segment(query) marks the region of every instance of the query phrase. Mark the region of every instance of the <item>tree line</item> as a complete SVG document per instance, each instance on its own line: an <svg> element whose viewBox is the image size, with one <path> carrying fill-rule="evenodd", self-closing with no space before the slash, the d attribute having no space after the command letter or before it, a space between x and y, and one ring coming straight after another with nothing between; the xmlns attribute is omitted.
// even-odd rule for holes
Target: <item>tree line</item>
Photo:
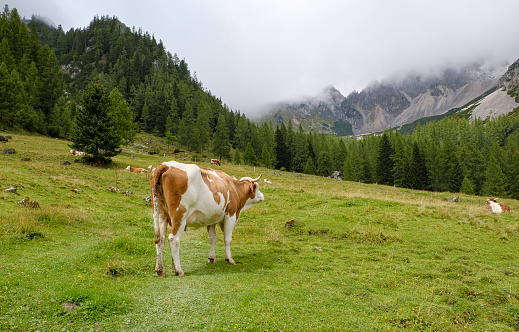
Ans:
<svg viewBox="0 0 519 332"><path fill-rule="evenodd" d="M190 71L186 62L166 51L162 43L146 32L127 27L115 17L95 17L87 28L65 31L60 27L50 27L34 16L28 26L21 21L16 9L10 11L6 6L0 20L0 126L21 128L50 136L77 139L79 127L88 127L81 114L85 108L86 96L95 96L100 100L107 100L118 138L113 138L120 143L132 141L134 132L140 130L164 137L167 142L187 150L241 164L257 165L290 171L327 176L338 170L345 180L400 186L406 188L519 198L518 111L494 120L477 120L470 122L465 116L450 117L418 127L410 134L404 135L395 130L388 130L379 135L367 135L362 138L329 136L313 132L307 133L290 123L254 123L238 111L231 110L209 91Z"/></svg>

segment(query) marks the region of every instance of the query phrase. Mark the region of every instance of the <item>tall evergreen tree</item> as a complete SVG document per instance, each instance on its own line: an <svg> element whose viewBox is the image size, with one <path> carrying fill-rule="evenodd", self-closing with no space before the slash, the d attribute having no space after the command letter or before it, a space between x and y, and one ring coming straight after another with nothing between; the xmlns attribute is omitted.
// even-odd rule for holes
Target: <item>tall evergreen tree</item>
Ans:
<svg viewBox="0 0 519 332"><path fill-rule="evenodd" d="M462 171L458 160L456 147L451 139L447 138L442 141L440 154L441 170L441 191L457 192L459 191L463 177L462 176Z"/></svg>
<svg viewBox="0 0 519 332"><path fill-rule="evenodd" d="M304 168L304 173L306 174L317 175L317 169L314 162L312 157L310 156L308 156L308 158Z"/></svg>
<svg viewBox="0 0 519 332"><path fill-rule="evenodd" d="M88 160L103 164L109 162L111 157L115 156L120 153L119 147L121 140L119 133L116 129L116 121L114 117L112 103L109 96L106 92L105 87L96 82L88 85L81 98L81 107L77 110L75 126L72 137L72 148L78 150L86 152Z"/></svg>
<svg viewBox="0 0 519 332"><path fill-rule="evenodd" d="M251 143L249 142L248 142L243 155L243 159L245 164L252 165L256 165L257 163L257 157Z"/></svg>
<svg viewBox="0 0 519 332"><path fill-rule="evenodd" d="M198 149L202 154L210 139L211 130L210 125L210 106L207 102L203 101L199 103L198 112L196 122L196 138Z"/></svg>
<svg viewBox="0 0 519 332"><path fill-rule="evenodd" d="M268 168L271 168L272 166L272 160L269 149L268 148L266 144L264 144L262 150L261 156L261 160L264 166Z"/></svg>
<svg viewBox="0 0 519 332"><path fill-rule="evenodd" d="M415 141L413 145L413 151L411 163L411 181L413 189L426 190L429 186L429 179L427 173L426 163L425 158L419 147L417 142Z"/></svg>
<svg viewBox="0 0 519 332"><path fill-rule="evenodd" d="M321 147L321 151L320 151L317 163L317 171L318 175L323 176L330 176L334 170L333 171L332 159L329 150L328 146L325 143L325 145Z"/></svg>
<svg viewBox="0 0 519 332"><path fill-rule="evenodd" d="M402 137L398 132L395 139L395 145L394 152L391 158L393 162L393 169L392 171L394 179L394 184L399 187L408 188L412 186L410 158L410 154L407 148L407 146Z"/></svg>
<svg viewBox="0 0 519 332"><path fill-rule="evenodd" d="M127 143L132 142L135 134L135 126L133 120L133 115L128 104L116 87L110 92L109 96L113 106L113 115L116 125L116 129L123 142Z"/></svg>
<svg viewBox="0 0 519 332"><path fill-rule="evenodd" d="M379 184L389 185L393 185L394 180L392 172L393 172L393 160L390 158L393 153L393 149L390 142L389 138L386 132L384 132L380 139L377 158L376 161L376 170L377 180Z"/></svg>
<svg viewBox="0 0 519 332"><path fill-rule="evenodd" d="M218 118L218 122L217 123L215 132L213 136L213 152L220 157L218 159L223 159L224 157L228 159L230 158L230 148L229 131L226 122L225 117L221 113Z"/></svg>
<svg viewBox="0 0 519 332"><path fill-rule="evenodd" d="M290 170L290 157L288 153L288 148L286 140L287 135L287 131L285 126L282 122L279 127L277 127L275 132L276 152L276 161L277 159L276 168L279 169L283 169Z"/></svg>
<svg viewBox="0 0 519 332"><path fill-rule="evenodd" d="M486 180L483 186L482 191L482 195L493 196L507 196L506 179L504 174L496 157L496 152L492 151L489 157L489 161L487 165L486 174Z"/></svg>

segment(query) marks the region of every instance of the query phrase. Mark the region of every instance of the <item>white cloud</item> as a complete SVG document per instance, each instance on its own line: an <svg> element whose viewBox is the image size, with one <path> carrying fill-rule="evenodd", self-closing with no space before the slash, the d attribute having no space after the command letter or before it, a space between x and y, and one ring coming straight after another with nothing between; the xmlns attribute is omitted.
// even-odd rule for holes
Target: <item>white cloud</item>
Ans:
<svg viewBox="0 0 519 332"><path fill-rule="evenodd" d="M17 0L9 3L10 8L16 7L22 15L40 14L67 29L87 26L95 15L116 16L128 26L140 27L162 40L168 51L186 59L191 70L213 94L220 97L231 109L240 110L250 116L264 104L303 95L315 94L325 86L334 85L344 94L364 88L370 81L412 69L424 70L448 64L456 65L482 58L516 60L519 56L519 21L515 18L519 10L519 2L515 0L433 0L397 0L393 1L375 0L358 1L322 0L250 0L246 1L230 0L187 0L142 2L133 0L121 1Z"/></svg>

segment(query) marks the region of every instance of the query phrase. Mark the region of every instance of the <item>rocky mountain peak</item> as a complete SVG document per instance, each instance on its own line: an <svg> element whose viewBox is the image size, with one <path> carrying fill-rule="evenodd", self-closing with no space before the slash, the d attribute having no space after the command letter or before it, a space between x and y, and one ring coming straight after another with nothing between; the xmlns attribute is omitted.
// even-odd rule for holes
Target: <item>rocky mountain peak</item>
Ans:
<svg viewBox="0 0 519 332"><path fill-rule="evenodd" d="M505 74L506 69L503 65L488 64L481 61L459 68L444 68L428 74L414 72L391 79L371 82L366 88L359 92L354 91L345 96L333 86L326 86L317 96L303 99L298 102L280 103L271 109L271 114L264 117L259 121L269 121L273 118L277 121L286 121L289 117L293 122L306 123L306 130L341 135L350 131L356 134L363 134L381 131L391 127L395 128L425 117L440 115L452 109L461 107L495 88L500 84L517 88L519 84L519 60L510 66ZM340 134L336 129L340 127Z"/></svg>

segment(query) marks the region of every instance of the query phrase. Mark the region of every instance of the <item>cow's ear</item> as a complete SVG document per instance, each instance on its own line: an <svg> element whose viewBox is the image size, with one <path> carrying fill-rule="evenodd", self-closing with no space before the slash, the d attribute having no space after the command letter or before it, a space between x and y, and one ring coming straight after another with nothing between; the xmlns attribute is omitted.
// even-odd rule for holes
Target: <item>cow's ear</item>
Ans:
<svg viewBox="0 0 519 332"><path fill-rule="evenodd" d="M250 193L254 193L255 191L255 189L257 185L256 183L250 183Z"/></svg>

